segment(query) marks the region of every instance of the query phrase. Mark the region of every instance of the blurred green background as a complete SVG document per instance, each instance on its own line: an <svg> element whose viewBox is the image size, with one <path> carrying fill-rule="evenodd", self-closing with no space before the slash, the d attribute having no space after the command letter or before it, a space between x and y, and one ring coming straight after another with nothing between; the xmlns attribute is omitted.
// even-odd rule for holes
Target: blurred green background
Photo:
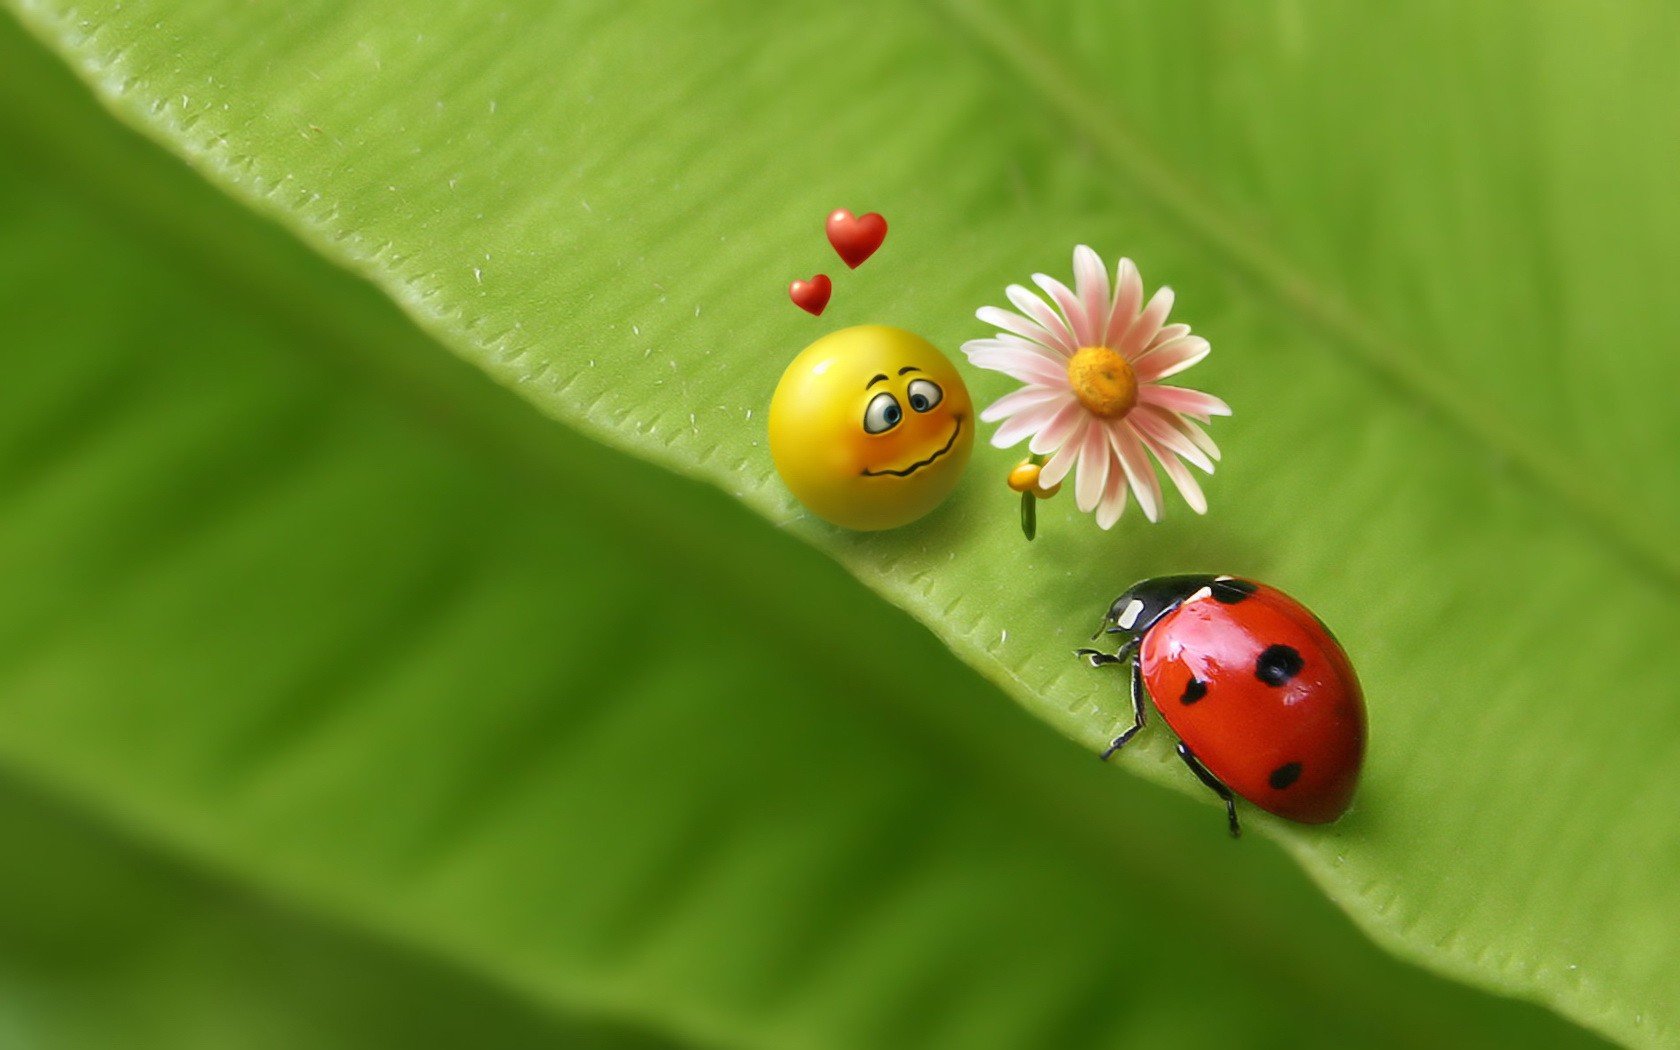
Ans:
<svg viewBox="0 0 1680 1050"><path fill-rule="evenodd" d="M73 7L28 0L0 20L0 507L0 829L0 1046L549 1046L868 1047L1330 1046L1674 1044L1680 951L1675 614L1675 334L1675 15L1666 9L1416 5L1378 15L1332 5L879 5L817 13L741 3L677 6L113 3ZM780 363L831 323L903 322L947 347L982 333L966 316L1038 267L1059 275L1077 239L1133 254L1216 346L1205 384L1235 404L1209 516L1098 532L1065 501L1047 506L1038 546L1021 545L1001 473L1016 457L985 449L950 508L897 535L850 537L802 517L772 477L758 427ZM1373 705L1373 764L1356 813L1328 831L1255 819L1239 845L1171 762L1163 733L1113 769L1091 758L1124 706L1065 657L1112 595L1138 575L1188 567L1253 572L1312 599L1359 656ZM839 205L886 212L894 233L815 324L782 299L786 280L828 265L820 217ZM982 402L1008 386L969 371Z"/></svg>

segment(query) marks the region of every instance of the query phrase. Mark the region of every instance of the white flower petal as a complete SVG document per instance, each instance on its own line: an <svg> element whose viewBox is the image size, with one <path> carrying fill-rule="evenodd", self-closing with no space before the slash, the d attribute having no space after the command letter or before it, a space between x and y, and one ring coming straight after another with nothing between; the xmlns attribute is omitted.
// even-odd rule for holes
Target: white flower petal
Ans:
<svg viewBox="0 0 1680 1050"><path fill-rule="evenodd" d="M982 422L998 422L1027 408L1058 401L1072 396L1067 391L1038 385L1029 385L1003 396L981 412L979 417Z"/></svg>
<svg viewBox="0 0 1680 1050"><path fill-rule="evenodd" d="M1115 453L1131 487L1147 519L1152 522L1159 521L1162 505L1162 494L1158 480L1142 442L1123 418L1109 424L1107 428Z"/></svg>
<svg viewBox="0 0 1680 1050"><path fill-rule="evenodd" d="M1192 326L1182 323L1175 323L1162 326L1145 350L1155 348L1190 334Z"/></svg>
<svg viewBox="0 0 1680 1050"><path fill-rule="evenodd" d="M983 322L1004 332L1010 333L1049 349L1053 349L1054 340L1051 334L1033 321L1019 314L994 306L985 306L976 311L977 318Z"/></svg>
<svg viewBox="0 0 1680 1050"><path fill-rule="evenodd" d="M1040 486L1048 488L1060 483L1065 479L1075 464L1082 442L1069 441L1061 446L1041 467L1039 482ZM1087 427L1090 428L1090 421L1086 420Z"/></svg>
<svg viewBox="0 0 1680 1050"><path fill-rule="evenodd" d="M999 426L992 436L991 442L995 447L1007 448L1019 443L1023 439L1036 433L1063 409L1063 403L1056 401L1020 410Z"/></svg>
<svg viewBox="0 0 1680 1050"><path fill-rule="evenodd" d="M994 337L967 341L960 345L963 352L970 355L981 350L1017 350L1029 352L1037 355L1060 368L1065 368L1067 361L1067 355L1058 350L1039 343L1006 333L1000 333Z"/></svg>
<svg viewBox="0 0 1680 1050"><path fill-rule="evenodd" d="M1198 514L1206 514L1207 503L1203 492L1194 477L1170 450L1145 437L1144 442L1193 511Z"/></svg>
<svg viewBox="0 0 1680 1050"><path fill-rule="evenodd" d="M1191 389L1146 383L1140 386L1139 402L1172 412L1193 415L1205 421L1214 416L1231 416L1231 409L1223 400L1213 395Z"/></svg>
<svg viewBox="0 0 1680 1050"><path fill-rule="evenodd" d="M1023 314L1043 328L1051 339L1051 348L1061 352L1064 359L1080 348L1074 336L1061 316L1049 304L1022 286L1013 284L1006 288L1006 295L1014 306Z"/></svg>
<svg viewBox="0 0 1680 1050"><path fill-rule="evenodd" d="M1065 368L1047 359L1041 354L1020 348L975 350L969 354L969 360L975 366L1004 373L1023 383L1065 388L1068 382Z"/></svg>
<svg viewBox="0 0 1680 1050"><path fill-rule="evenodd" d="M1134 372L1139 383L1153 383L1184 371L1198 363L1208 355L1211 348L1206 339L1195 336L1188 336L1149 351L1133 362Z"/></svg>
<svg viewBox="0 0 1680 1050"><path fill-rule="evenodd" d="M1160 446L1195 465L1207 473L1212 474L1215 465L1185 434L1176 428L1171 417L1150 406L1139 405L1127 418L1151 447Z"/></svg>
<svg viewBox="0 0 1680 1050"><path fill-rule="evenodd" d="M1218 462L1221 458L1221 453L1217 445L1213 440L1198 424L1180 415L1176 420L1178 427L1185 432L1191 441L1214 461Z"/></svg>
<svg viewBox="0 0 1680 1050"><path fill-rule="evenodd" d="M1110 466L1112 454L1104 426L1094 424L1087 427L1080 443L1075 489L1076 501L1079 510L1088 513L1095 509L1102 494Z"/></svg>
<svg viewBox="0 0 1680 1050"><path fill-rule="evenodd" d="M1163 287L1157 291L1143 311L1129 327L1116 348L1130 360L1136 359L1155 337L1160 330L1173 305L1174 294L1170 287Z"/></svg>
<svg viewBox="0 0 1680 1050"><path fill-rule="evenodd" d="M1043 273L1035 273L1032 277L1033 282L1046 292L1059 308L1079 346L1092 345L1087 339L1089 326L1086 322L1084 313L1076 296L1065 284Z"/></svg>
<svg viewBox="0 0 1680 1050"><path fill-rule="evenodd" d="M1060 408L1055 416L1036 433L1029 444L1030 451L1038 455L1048 454L1060 448L1080 433L1091 414L1076 400L1072 400Z"/></svg>
<svg viewBox="0 0 1680 1050"><path fill-rule="evenodd" d="M1126 477L1118 462L1110 462L1103 492L1096 511L1096 521L1100 528L1108 531L1122 516L1127 503L1129 490Z"/></svg>
<svg viewBox="0 0 1680 1050"><path fill-rule="evenodd" d="M1073 251L1073 268L1076 288L1086 326L1083 345L1095 345L1105 337L1105 321L1111 309L1107 272L1101 259L1094 250L1085 245L1079 245Z"/></svg>
<svg viewBox="0 0 1680 1050"><path fill-rule="evenodd" d="M1130 258L1121 258L1116 271L1114 301L1108 317L1103 343L1112 348L1118 348L1122 338L1136 317L1143 300L1143 288L1140 273Z"/></svg>

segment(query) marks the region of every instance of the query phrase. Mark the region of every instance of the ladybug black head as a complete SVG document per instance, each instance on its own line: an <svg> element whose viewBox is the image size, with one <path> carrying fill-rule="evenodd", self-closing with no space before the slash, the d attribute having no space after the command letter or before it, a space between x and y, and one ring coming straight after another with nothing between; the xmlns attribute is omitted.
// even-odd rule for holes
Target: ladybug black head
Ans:
<svg viewBox="0 0 1680 1050"><path fill-rule="evenodd" d="M1211 575L1176 575L1150 578L1135 584L1113 602L1097 633L1120 634L1139 637L1155 623L1202 588L1222 583L1221 578ZM1230 580L1233 585L1242 581Z"/></svg>

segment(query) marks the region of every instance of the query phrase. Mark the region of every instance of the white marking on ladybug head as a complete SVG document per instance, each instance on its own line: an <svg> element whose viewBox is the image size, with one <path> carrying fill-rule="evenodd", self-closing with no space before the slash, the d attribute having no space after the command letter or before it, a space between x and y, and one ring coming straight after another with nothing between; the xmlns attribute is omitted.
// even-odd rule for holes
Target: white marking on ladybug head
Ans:
<svg viewBox="0 0 1680 1050"><path fill-rule="evenodd" d="M1193 593L1185 600L1186 604L1200 600L1212 596L1212 591L1210 587L1204 586Z"/></svg>
<svg viewBox="0 0 1680 1050"><path fill-rule="evenodd" d="M1123 629L1129 630L1133 627L1144 607L1144 603L1138 599L1132 599L1123 611L1117 621L1117 626Z"/></svg>
<svg viewBox="0 0 1680 1050"><path fill-rule="evenodd" d="M1216 582L1227 582L1233 580L1234 577L1227 575L1221 575L1216 577Z"/></svg>

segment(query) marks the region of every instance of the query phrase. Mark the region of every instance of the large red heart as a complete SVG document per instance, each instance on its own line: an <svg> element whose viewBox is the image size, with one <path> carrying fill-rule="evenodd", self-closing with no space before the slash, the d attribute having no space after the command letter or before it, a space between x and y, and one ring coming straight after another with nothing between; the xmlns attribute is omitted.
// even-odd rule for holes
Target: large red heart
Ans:
<svg viewBox="0 0 1680 1050"><path fill-rule="evenodd" d="M870 257L882 244L887 232L887 223L879 213L869 213L857 218L848 209L839 209L830 214L825 224L828 240L849 267L855 269Z"/></svg>
<svg viewBox="0 0 1680 1050"><path fill-rule="evenodd" d="M832 292L832 283L827 275L819 273L809 280L794 280L789 287L789 294L792 301L802 309L816 316L820 316L829 302Z"/></svg>

